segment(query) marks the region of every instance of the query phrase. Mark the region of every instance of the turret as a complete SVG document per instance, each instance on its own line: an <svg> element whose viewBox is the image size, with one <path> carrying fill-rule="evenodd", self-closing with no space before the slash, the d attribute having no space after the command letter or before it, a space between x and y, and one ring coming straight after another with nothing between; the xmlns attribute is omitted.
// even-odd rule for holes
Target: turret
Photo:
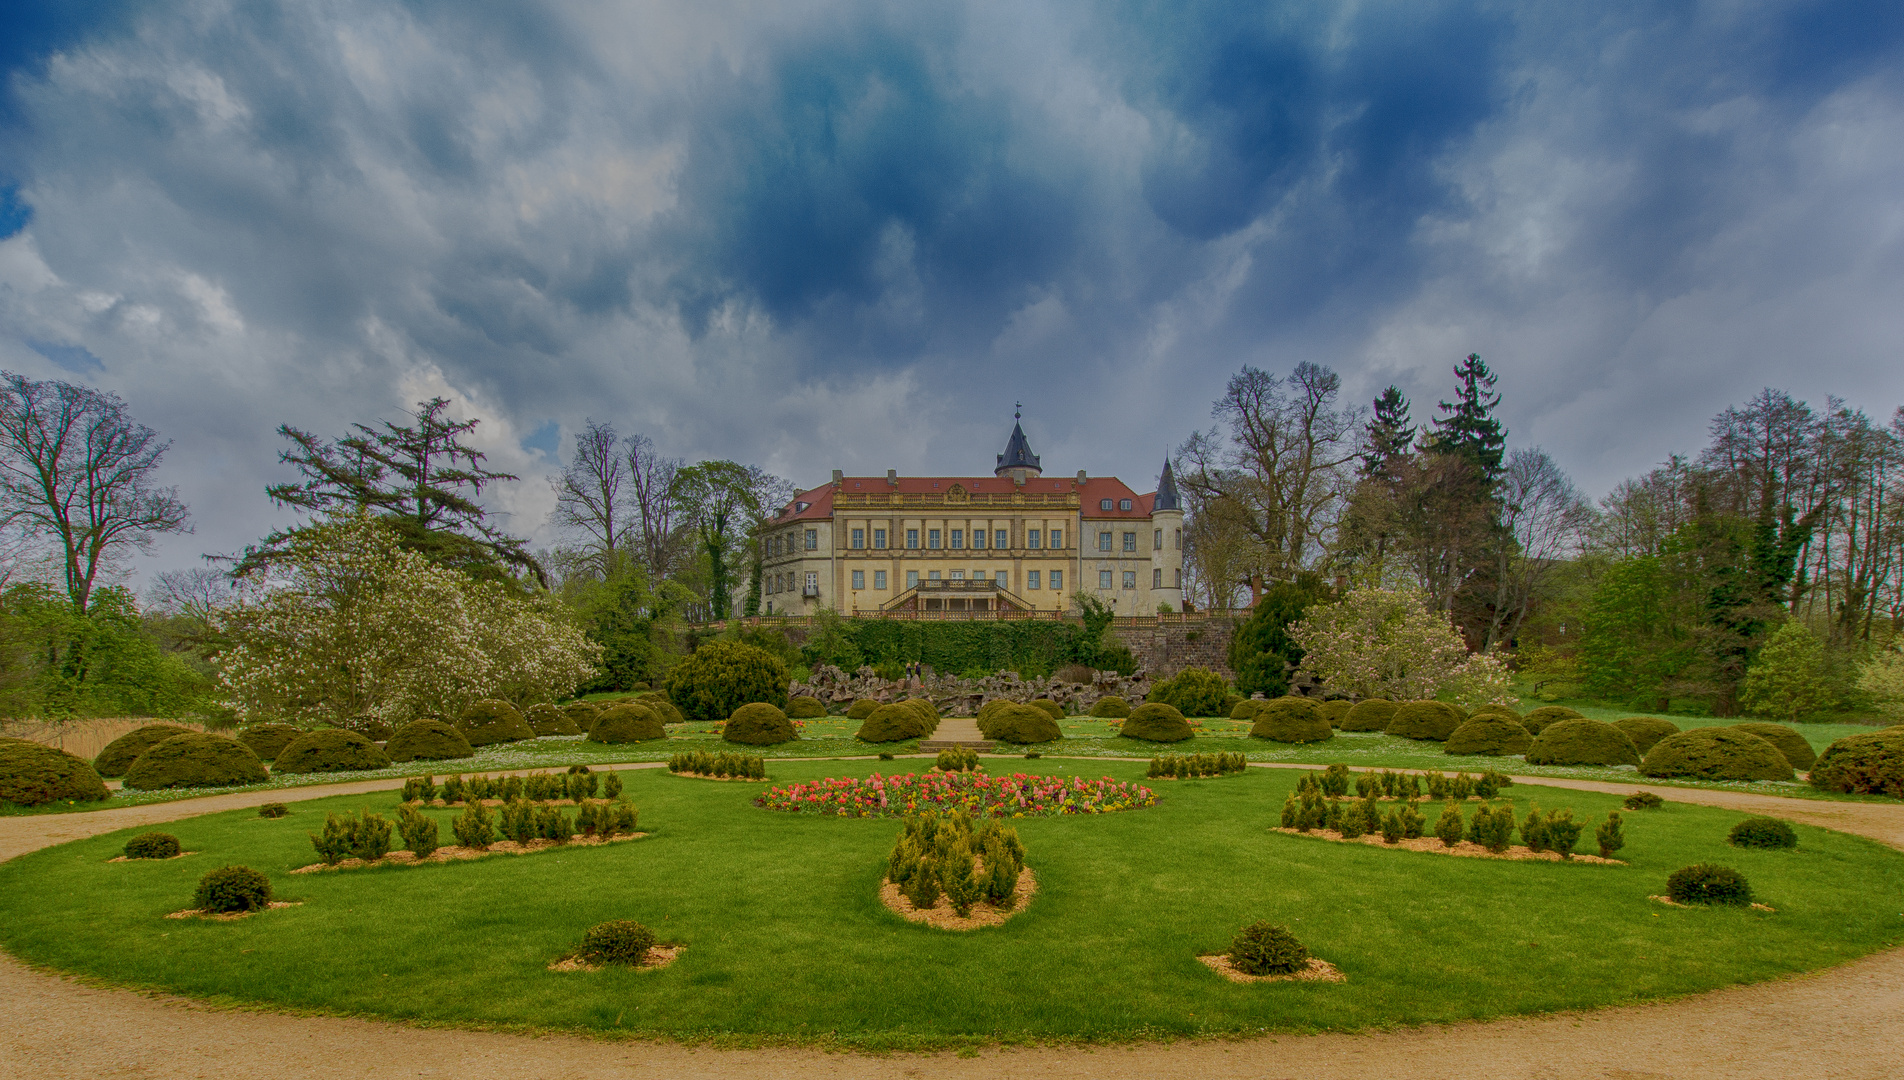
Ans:
<svg viewBox="0 0 1904 1080"><path fill-rule="evenodd" d="M1153 607L1167 604L1172 611L1181 611L1184 597L1183 586L1183 513L1170 462L1166 459L1151 505L1151 524L1158 540L1152 552L1153 582L1162 582L1151 589Z"/></svg>
<svg viewBox="0 0 1904 1080"><path fill-rule="evenodd" d="M1019 424L1020 412L1014 411L1014 426L1004 453L998 455L995 476L1003 477L1008 475L1019 485L1041 476L1040 458L1030 452L1028 441Z"/></svg>

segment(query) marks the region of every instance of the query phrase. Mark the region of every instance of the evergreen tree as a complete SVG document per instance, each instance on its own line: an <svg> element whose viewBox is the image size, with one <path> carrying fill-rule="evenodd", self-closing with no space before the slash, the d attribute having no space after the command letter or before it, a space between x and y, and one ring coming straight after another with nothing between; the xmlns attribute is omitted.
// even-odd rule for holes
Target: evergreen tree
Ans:
<svg viewBox="0 0 1904 1080"><path fill-rule="evenodd" d="M1431 440L1435 449L1467 456L1480 468L1484 482L1491 488L1503 469L1506 430L1492 412L1500 403L1500 395L1492 392L1497 379L1477 354L1469 354L1465 361L1453 369L1461 387L1456 402L1441 401L1440 407L1446 415L1433 420L1436 430Z"/></svg>
<svg viewBox="0 0 1904 1080"><path fill-rule="evenodd" d="M1249 620L1236 630L1230 649L1230 664L1236 675L1236 688L1245 696L1260 692L1269 698L1288 693L1290 674L1304 657L1304 650L1288 635L1290 625L1300 619L1308 606L1327 599L1327 590L1316 573L1303 573L1293 582L1274 583L1259 599Z"/></svg>
<svg viewBox="0 0 1904 1080"><path fill-rule="evenodd" d="M1362 470L1364 477L1389 476L1393 474L1393 463L1410 453L1417 429L1410 422L1410 404L1397 387L1391 384L1373 403L1373 417L1365 426L1364 449L1362 455Z"/></svg>

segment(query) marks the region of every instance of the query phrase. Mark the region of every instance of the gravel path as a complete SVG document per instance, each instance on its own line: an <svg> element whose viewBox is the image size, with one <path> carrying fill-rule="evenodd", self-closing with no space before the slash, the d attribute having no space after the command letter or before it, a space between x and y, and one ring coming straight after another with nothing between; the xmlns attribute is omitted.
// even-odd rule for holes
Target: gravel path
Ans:
<svg viewBox="0 0 1904 1080"><path fill-rule="evenodd" d="M1812 975L1716 992L1676 1002L1364 1035L1285 1036L1246 1041L1209 1041L1090 1050L1046 1049L988 1051L973 1059L950 1055L864 1057L798 1050L730 1051L406 1027L388 1022L218 1009L184 999L103 989L40 973L0 953L0 1080L242 1077L391 1080L430 1077L496 1080L825 1076L847 1078L1214 1078L1357 1080L1387 1076L1505 1080L1792 1077L1891 1078L1904 1072L1904 949L1895 950ZM400 782L364 782L317 788L233 795L80 814L0 818L0 859L96 833L258 804L395 788ZM1527 777L1518 783L1620 793L1649 789L1670 800L1763 812L1904 846L1904 805L1782 799L1735 792Z"/></svg>

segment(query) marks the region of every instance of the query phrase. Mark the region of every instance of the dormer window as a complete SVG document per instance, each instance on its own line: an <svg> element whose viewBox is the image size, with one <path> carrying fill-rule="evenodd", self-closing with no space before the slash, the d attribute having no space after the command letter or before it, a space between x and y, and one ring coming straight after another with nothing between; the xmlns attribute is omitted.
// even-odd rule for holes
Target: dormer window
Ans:
<svg viewBox="0 0 1904 1080"><path fill-rule="evenodd" d="M1133 501L1129 499L1121 499L1119 502L1119 509L1123 511L1129 511L1133 509ZM801 504L801 509L805 509L805 504Z"/></svg>
<svg viewBox="0 0 1904 1080"><path fill-rule="evenodd" d="M1100 509L1104 511L1108 511L1113 509L1113 500L1108 498L1100 500Z"/></svg>
<svg viewBox="0 0 1904 1080"><path fill-rule="evenodd" d="M809 508L811 504L806 502L796 502L794 505L794 513L803 513ZM1126 501L1126 509L1128 509L1128 499Z"/></svg>

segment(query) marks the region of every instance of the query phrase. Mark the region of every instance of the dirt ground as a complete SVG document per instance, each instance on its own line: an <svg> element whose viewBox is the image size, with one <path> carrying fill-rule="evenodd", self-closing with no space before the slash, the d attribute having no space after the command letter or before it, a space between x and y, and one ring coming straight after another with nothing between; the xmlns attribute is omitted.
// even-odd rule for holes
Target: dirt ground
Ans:
<svg viewBox="0 0 1904 1080"><path fill-rule="evenodd" d="M415 1028L387 1022L216 1009L181 999L94 988L32 970L0 954L0 1080L159 1079L243 1076L320 1080L483 1077L487 1080L608 1080L612 1078L792 1077L997 1079L1001 1077L1361 1080L1374 1076L1508 1080L1791 1077L1892 1078L1904 1073L1904 949L1816 973L1667 1003L1454 1026L1414 1028L1363 1035L1284 1036L1244 1041L1204 1041L1099 1049L995 1050L966 1059L952 1054L866 1057L801 1050L731 1051ZM0 818L0 859L99 832L245 806L399 787L393 781L231 795L82 814ZM1653 790L1664 798L1769 814L1904 845L1904 805L1786 800L1732 792L1529 778L1527 784L1619 792Z"/></svg>

